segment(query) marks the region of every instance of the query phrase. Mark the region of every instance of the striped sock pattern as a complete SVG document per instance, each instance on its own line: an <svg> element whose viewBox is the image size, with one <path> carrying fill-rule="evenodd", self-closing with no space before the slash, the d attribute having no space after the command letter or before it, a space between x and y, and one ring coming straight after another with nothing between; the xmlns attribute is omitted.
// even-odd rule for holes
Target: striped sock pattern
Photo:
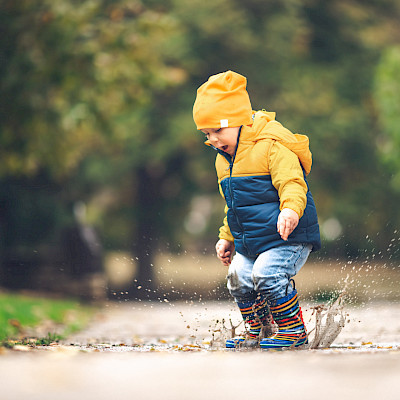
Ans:
<svg viewBox="0 0 400 400"><path fill-rule="evenodd" d="M243 303L238 302L237 304L239 308L246 326L246 336L241 336L226 340L226 348L235 348L246 342L249 345L246 347L254 347L258 346L258 340L259 340L262 327L270 321L270 314L266 300L257 298L256 301L252 301Z"/></svg>
<svg viewBox="0 0 400 400"><path fill-rule="evenodd" d="M260 347L264 349L278 349L292 347L297 347L306 343L307 343L307 335L298 301L297 291L293 289L293 292L286 296L271 303L269 306L275 322L278 326L278 332L271 336L264 339L260 342Z"/></svg>
<svg viewBox="0 0 400 400"><path fill-rule="evenodd" d="M265 299L264 302L260 302L256 303L255 302L243 303L238 303L239 308L245 322L248 326L248 336L252 338L258 338L262 327L262 319L260 318L264 318L263 311L266 304Z"/></svg>

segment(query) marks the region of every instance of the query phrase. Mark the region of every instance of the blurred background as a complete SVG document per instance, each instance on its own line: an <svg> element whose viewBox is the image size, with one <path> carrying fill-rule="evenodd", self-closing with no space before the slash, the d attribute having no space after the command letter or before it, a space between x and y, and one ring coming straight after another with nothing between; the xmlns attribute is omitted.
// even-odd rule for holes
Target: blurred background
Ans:
<svg viewBox="0 0 400 400"><path fill-rule="evenodd" d="M226 295L224 280L226 272L214 257L214 246L223 216L224 202L218 192L214 164L215 153L203 145L204 135L197 133L191 115L197 87L213 74L231 69L246 76L253 108L277 112L277 118L287 129L309 135L314 162L309 182L319 212L323 249L310 258L321 279L333 273L332 263L353 268L355 262L371 270L378 266L398 270L400 228L400 3L395 0L99 0L0 0L0 287L9 290L30 290L78 296L89 300L155 298L163 301L190 296L216 298Z"/></svg>

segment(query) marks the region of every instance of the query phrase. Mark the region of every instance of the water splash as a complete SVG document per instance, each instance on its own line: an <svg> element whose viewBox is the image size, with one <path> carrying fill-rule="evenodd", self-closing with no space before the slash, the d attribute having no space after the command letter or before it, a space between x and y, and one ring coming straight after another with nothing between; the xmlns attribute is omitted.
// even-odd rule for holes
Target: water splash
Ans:
<svg viewBox="0 0 400 400"><path fill-rule="evenodd" d="M210 326L210 330L212 334L212 338L210 342L210 348L215 349L221 348L225 348L225 344L226 340L232 338L236 336L236 330L243 322L243 320L239 322L236 326L229 317L230 328L225 325L226 321L223 317L223 319L214 321L214 326Z"/></svg>
<svg viewBox="0 0 400 400"><path fill-rule="evenodd" d="M325 305L324 304L311 307L315 316L315 325L313 329L309 331L309 343L305 348L313 349L330 347L342 330L345 325L346 317L344 310L344 301L347 291L347 281L349 276L344 280L345 285L338 297L333 303ZM311 332L313 334L311 340L310 336Z"/></svg>

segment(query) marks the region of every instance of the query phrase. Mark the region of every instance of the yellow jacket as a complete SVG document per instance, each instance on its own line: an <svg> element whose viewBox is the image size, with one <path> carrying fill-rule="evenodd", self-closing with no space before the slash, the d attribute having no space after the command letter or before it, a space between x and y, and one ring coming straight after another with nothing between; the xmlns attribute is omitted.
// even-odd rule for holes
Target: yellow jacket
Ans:
<svg viewBox="0 0 400 400"><path fill-rule="evenodd" d="M219 234L220 238L235 242L236 250L247 255L256 255L272 247L290 242L313 244L314 250L320 247L319 229L315 206L305 178L311 170L312 157L307 136L292 133L275 120L275 113L263 111L253 112L253 126L241 126L235 156L231 157L226 153L219 151L215 163L220 191L227 203L225 208L226 216ZM288 242L282 240L276 229L277 218L282 208L289 208L295 211L300 217L299 225L289 237Z"/></svg>

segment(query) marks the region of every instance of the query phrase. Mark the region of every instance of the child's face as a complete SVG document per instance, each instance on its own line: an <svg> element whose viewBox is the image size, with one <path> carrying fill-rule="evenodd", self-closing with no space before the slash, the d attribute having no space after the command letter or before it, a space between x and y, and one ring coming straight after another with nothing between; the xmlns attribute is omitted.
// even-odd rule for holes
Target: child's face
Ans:
<svg viewBox="0 0 400 400"><path fill-rule="evenodd" d="M214 128L202 129L202 131L206 136L210 143L215 147L227 153L232 156L233 156L236 148L237 140L240 127L227 127L225 128Z"/></svg>

